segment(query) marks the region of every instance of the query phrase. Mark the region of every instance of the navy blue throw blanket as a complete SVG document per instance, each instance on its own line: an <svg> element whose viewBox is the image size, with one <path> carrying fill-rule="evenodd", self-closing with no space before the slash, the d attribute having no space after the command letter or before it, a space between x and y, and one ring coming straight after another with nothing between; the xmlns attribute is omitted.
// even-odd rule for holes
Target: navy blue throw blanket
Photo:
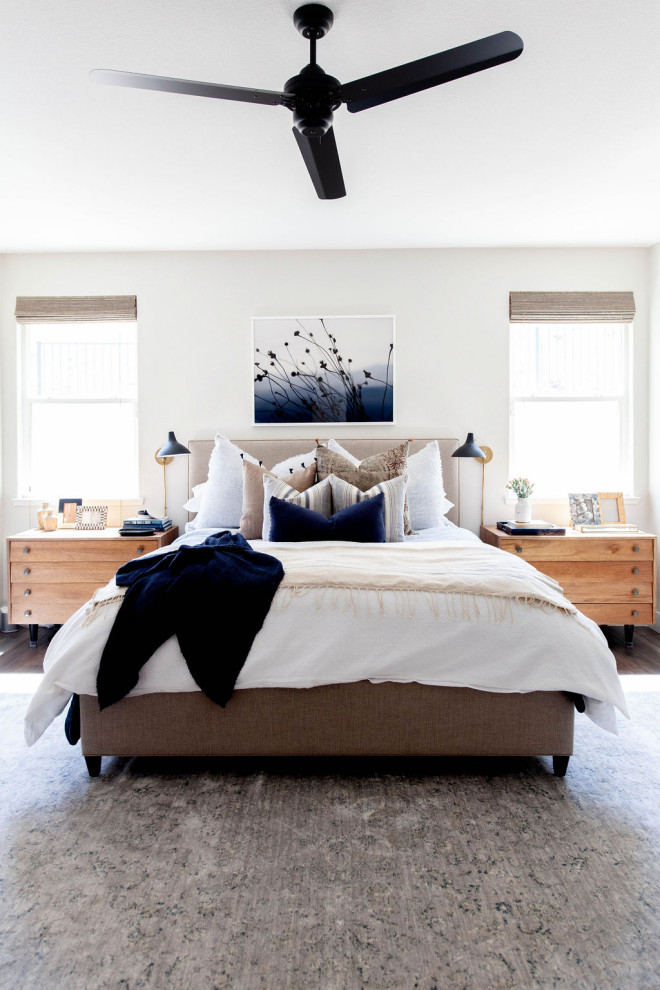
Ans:
<svg viewBox="0 0 660 990"><path fill-rule="evenodd" d="M130 561L117 571L116 584L128 587L101 657L97 680L98 705L103 709L121 699L135 687L142 667L160 645L175 633L193 679L210 699L224 707L232 694L235 683L256 635L262 626L284 572L281 563L273 557L253 550L241 535L222 532L209 537L201 545L181 547L169 553Z"/></svg>

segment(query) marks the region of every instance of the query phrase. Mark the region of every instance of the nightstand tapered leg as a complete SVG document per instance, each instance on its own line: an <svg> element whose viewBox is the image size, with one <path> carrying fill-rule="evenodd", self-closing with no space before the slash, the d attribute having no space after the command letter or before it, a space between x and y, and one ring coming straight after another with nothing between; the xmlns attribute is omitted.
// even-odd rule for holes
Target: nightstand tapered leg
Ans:
<svg viewBox="0 0 660 990"><path fill-rule="evenodd" d="M38 638L39 624L29 624L28 629L29 631L30 647L37 647L38 643Z"/></svg>
<svg viewBox="0 0 660 990"><path fill-rule="evenodd" d="M634 625L624 625L624 644L626 648L633 649L633 643Z"/></svg>

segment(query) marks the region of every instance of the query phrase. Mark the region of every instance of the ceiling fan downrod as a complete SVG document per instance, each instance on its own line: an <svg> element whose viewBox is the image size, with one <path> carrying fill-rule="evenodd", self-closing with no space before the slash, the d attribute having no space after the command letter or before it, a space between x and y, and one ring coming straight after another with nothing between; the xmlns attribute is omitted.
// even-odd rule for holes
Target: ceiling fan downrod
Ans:
<svg viewBox="0 0 660 990"><path fill-rule="evenodd" d="M295 129L307 138L320 140L333 125L333 113L341 104L339 93L341 84L338 79L327 74L316 62L316 43L318 39L323 38L332 26L334 19L332 11L326 6L319 4L305 4L296 10L293 17L295 27L310 42L310 62L298 74L287 81L283 91L294 96L293 118Z"/></svg>

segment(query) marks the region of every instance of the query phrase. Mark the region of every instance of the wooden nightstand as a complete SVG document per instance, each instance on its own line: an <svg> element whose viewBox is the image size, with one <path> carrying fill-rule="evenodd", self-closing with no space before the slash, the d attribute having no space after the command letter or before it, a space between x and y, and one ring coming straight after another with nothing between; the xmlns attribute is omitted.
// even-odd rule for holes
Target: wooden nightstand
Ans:
<svg viewBox="0 0 660 990"><path fill-rule="evenodd" d="M625 646L632 647L634 625L652 625L655 621L657 597L656 576L656 536L646 533L588 533L567 529L565 536L541 536L509 535L491 525L481 527L480 536L483 541L524 558L539 570L552 577L563 587L565 596L582 612L600 625L624 625Z"/></svg>
<svg viewBox="0 0 660 990"><path fill-rule="evenodd" d="M36 529L24 531L9 537L7 543L9 622L17 624L29 624L30 646L37 646L38 624L61 624L92 596L95 590L108 582L120 566L131 559L171 543L178 535L178 527L149 536L119 537L117 528L91 531L62 529L51 532Z"/></svg>

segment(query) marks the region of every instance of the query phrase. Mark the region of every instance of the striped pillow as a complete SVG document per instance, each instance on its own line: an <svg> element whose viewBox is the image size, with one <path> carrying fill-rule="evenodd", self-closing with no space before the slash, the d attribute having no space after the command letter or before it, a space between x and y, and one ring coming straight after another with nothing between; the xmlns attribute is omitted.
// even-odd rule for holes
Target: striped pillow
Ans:
<svg viewBox="0 0 660 990"><path fill-rule="evenodd" d="M263 478L264 492L264 502L262 540L269 540L271 524L269 507L270 499L276 497L320 513L328 519L332 514L332 492L329 478L302 492L293 488L285 482L272 476L265 474Z"/></svg>
<svg viewBox="0 0 660 990"><path fill-rule="evenodd" d="M378 483L365 492L353 485L334 475L330 475L328 479L331 485L333 509L333 514L350 505L355 504L378 494L384 494L384 515L386 542L402 542L404 538L404 510L407 482L407 476L403 475Z"/></svg>

